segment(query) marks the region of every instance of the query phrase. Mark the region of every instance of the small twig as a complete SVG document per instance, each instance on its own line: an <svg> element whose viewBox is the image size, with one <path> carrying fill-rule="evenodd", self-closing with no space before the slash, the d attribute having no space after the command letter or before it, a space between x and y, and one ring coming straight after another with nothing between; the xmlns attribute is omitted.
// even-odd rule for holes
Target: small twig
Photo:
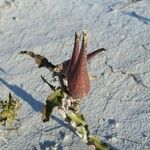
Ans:
<svg viewBox="0 0 150 150"><path fill-rule="evenodd" d="M50 90L54 90L52 91L56 90L56 87L51 84L41 75L42 81L49 85L49 87L52 89Z"/></svg>

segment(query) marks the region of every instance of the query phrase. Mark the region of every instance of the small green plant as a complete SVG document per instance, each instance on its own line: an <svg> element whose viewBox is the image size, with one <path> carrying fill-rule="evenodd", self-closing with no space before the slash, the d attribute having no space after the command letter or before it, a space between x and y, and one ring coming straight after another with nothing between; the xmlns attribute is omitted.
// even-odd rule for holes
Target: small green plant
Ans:
<svg viewBox="0 0 150 150"><path fill-rule="evenodd" d="M12 93L9 93L8 98L7 100L4 100L0 98L0 123L9 124L7 125L12 125L13 121L17 118L17 111L21 106L21 104L18 99L14 99L11 94Z"/></svg>

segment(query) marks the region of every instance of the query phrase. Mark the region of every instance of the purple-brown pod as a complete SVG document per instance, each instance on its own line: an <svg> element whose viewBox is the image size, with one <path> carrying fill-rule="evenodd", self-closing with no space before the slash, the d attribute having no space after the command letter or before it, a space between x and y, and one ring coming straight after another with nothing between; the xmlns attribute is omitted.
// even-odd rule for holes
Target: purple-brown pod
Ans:
<svg viewBox="0 0 150 150"><path fill-rule="evenodd" d="M87 33L84 32L83 35L83 37L81 49L79 47L79 38L77 34L75 34L75 40L73 52L72 57L69 63L67 70L67 74L68 89L69 93L73 98L77 99L84 98L87 93L88 93L90 89L90 85L88 73L87 68Z"/></svg>

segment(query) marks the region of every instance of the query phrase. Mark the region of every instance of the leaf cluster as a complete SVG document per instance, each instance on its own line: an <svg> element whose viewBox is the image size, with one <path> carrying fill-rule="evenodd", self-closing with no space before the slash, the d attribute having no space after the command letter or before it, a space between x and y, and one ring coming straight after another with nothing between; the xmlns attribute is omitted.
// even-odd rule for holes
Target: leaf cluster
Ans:
<svg viewBox="0 0 150 150"><path fill-rule="evenodd" d="M16 119L17 115L17 111L21 106L21 104L18 99L14 99L11 94L12 93L9 93L8 98L9 99L4 100L0 98L0 123L8 123L10 126L15 119Z"/></svg>

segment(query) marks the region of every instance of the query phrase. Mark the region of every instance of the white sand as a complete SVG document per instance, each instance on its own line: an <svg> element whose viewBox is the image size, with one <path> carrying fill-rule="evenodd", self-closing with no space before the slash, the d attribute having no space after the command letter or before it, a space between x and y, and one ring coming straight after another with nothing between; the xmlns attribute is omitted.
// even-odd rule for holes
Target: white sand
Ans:
<svg viewBox="0 0 150 150"><path fill-rule="evenodd" d="M85 101L81 102L81 110L85 115L89 124L91 133L99 135L101 139L110 144L117 149L122 150L146 150L150 149L150 8L150 0L85 0L20 0L0 0L0 98L6 98L10 90L14 97L19 97L22 103L22 107L19 113L21 127L17 131L4 131L2 125L0 128L0 150L29 150L33 149L42 150L54 149L54 147L59 150L87 150L86 145L82 143L78 137L71 132L67 125L63 121L56 111L53 113L53 117L50 122L44 123L41 122L41 108L44 103L46 98L51 92L48 86L42 82L40 76L41 74L51 81L51 75L47 69L38 69L33 60L30 57L17 54L22 50L31 50L47 57L52 63L57 64L67 59L71 56L74 38L74 32L78 30L79 34L84 28L89 32L89 51L104 47L109 51L99 54L89 65L89 73L97 76L97 80L91 81L91 91Z"/></svg>

